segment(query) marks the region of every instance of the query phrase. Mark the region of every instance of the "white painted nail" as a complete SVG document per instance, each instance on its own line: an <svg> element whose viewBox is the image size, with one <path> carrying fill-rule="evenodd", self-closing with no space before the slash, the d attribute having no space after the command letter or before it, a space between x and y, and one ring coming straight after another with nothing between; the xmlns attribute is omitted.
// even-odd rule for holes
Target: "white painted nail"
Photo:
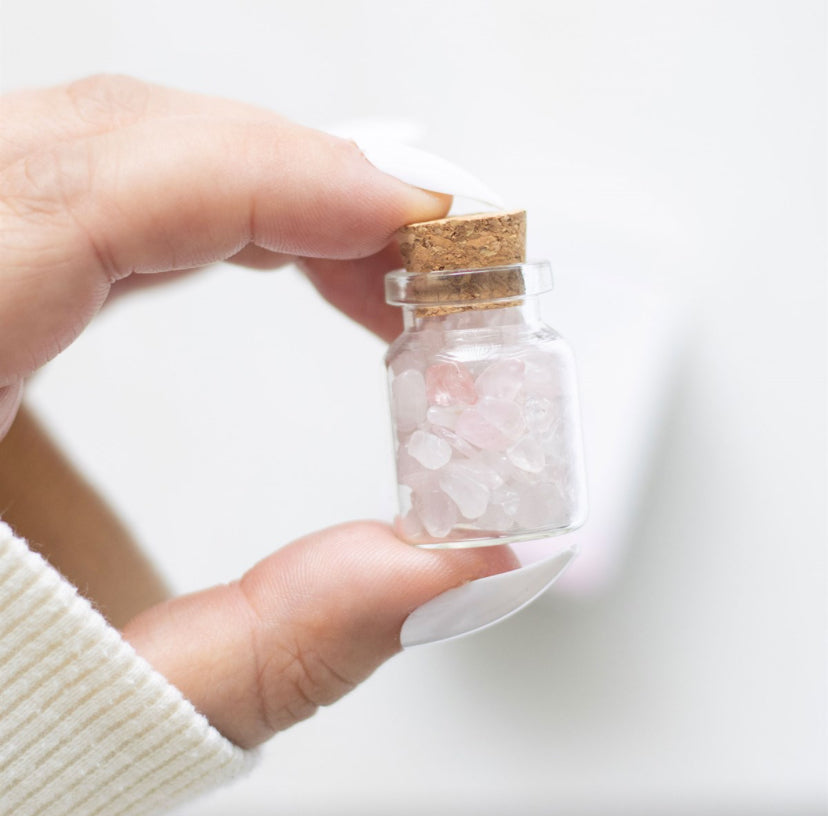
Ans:
<svg viewBox="0 0 828 816"><path fill-rule="evenodd" d="M0 439L2 439L8 431L12 424L22 401L24 384L22 379L7 386L0 387Z"/></svg>
<svg viewBox="0 0 828 816"><path fill-rule="evenodd" d="M573 547L558 552L552 557L512 571L479 579L441 594L414 610L405 621L401 629L400 640L403 648L446 640L476 632L503 620L523 608L545 591L564 571L577 553Z"/></svg>
<svg viewBox="0 0 828 816"><path fill-rule="evenodd" d="M469 199L501 209L505 206L500 196L471 173L441 157L415 147L390 140L366 136L354 140L368 161L380 170L412 186L426 190Z"/></svg>

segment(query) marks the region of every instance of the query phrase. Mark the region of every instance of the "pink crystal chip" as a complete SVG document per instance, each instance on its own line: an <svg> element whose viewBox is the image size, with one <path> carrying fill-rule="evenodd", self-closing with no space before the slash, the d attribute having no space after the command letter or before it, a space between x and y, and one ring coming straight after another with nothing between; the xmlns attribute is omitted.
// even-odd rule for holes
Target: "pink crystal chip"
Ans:
<svg viewBox="0 0 828 816"><path fill-rule="evenodd" d="M427 414L427 420L431 425L438 426L449 429L453 429L456 423L457 418L459 415L459 410L456 408L436 406L431 405L428 409Z"/></svg>
<svg viewBox="0 0 828 816"><path fill-rule="evenodd" d="M487 397L480 399L476 408L484 418L511 440L517 440L525 430L525 425L520 407L516 403L509 400Z"/></svg>
<svg viewBox="0 0 828 816"><path fill-rule="evenodd" d="M474 382L467 369L461 364L454 362L445 362L432 365L427 368L425 374L425 382L427 398L430 404L445 407L455 405L472 405L478 400Z"/></svg>
<svg viewBox="0 0 828 816"><path fill-rule="evenodd" d="M415 492L412 497L412 503L414 511L430 536L440 538L447 536L458 520L457 506L445 493L439 490Z"/></svg>
<svg viewBox="0 0 828 816"><path fill-rule="evenodd" d="M418 429L411 436L407 445L407 452L424 467L430 470L437 470L447 463L451 457L451 448L445 440L433 434Z"/></svg>
<svg viewBox="0 0 828 816"><path fill-rule="evenodd" d="M406 369L393 380L391 387L391 397L393 413L398 431L406 432L414 429L425 419L427 408L426 392L423 375L415 369Z"/></svg>
<svg viewBox="0 0 828 816"><path fill-rule="evenodd" d="M519 438L525 429L520 407L515 403L508 400L490 397L482 397L475 406L464 411L458 419L455 428L456 433L479 448L486 450L503 450Z"/></svg>
<svg viewBox="0 0 828 816"><path fill-rule="evenodd" d="M433 433L443 439L455 450L460 454L466 457L473 457L477 452L476 448L467 441L448 428L444 427L433 427Z"/></svg>
<svg viewBox="0 0 828 816"><path fill-rule="evenodd" d="M470 409L459 415L455 428L455 433L473 445L485 450L501 450L507 448L511 441L489 421L476 410Z"/></svg>
<svg viewBox="0 0 828 816"><path fill-rule="evenodd" d="M543 470L545 463L545 459L544 452L541 446L535 439L530 436L525 436L508 450L508 456L511 462L517 467L526 472L535 474L539 473Z"/></svg>
<svg viewBox="0 0 828 816"><path fill-rule="evenodd" d="M501 359L490 364L478 377L475 384L477 393L482 396L488 396L508 400L513 400L520 390L523 384L523 378L525 367L523 361L515 359Z"/></svg>
<svg viewBox="0 0 828 816"><path fill-rule="evenodd" d="M495 504L491 504L487 509L484 514L477 519L477 524L482 530L486 530L494 532L505 532L514 526L514 519L501 507Z"/></svg>
<svg viewBox="0 0 828 816"><path fill-rule="evenodd" d="M531 395L526 398L523 409L524 419L530 431L538 433L546 433L551 427L555 419L553 406L550 400L533 395Z"/></svg>
<svg viewBox="0 0 828 816"><path fill-rule="evenodd" d="M400 500L399 532L410 540L428 542L453 536L503 537L552 530L569 523L573 476L566 464L575 457L570 449L573 421L567 412L566 394L574 387L566 378L566 369L553 354L536 352L518 354L507 342L498 360L481 350L481 356L461 362L445 358L443 330L498 326L497 315L473 311L442 317L431 330L433 341L424 341L416 353L405 350L392 364L391 391Z"/></svg>
<svg viewBox="0 0 828 816"><path fill-rule="evenodd" d="M465 518L474 519L482 515L488 506L490 491L479 479L476 474L459 464L450 464L442 472L439 483L441 490L451 498Z"/></svg>

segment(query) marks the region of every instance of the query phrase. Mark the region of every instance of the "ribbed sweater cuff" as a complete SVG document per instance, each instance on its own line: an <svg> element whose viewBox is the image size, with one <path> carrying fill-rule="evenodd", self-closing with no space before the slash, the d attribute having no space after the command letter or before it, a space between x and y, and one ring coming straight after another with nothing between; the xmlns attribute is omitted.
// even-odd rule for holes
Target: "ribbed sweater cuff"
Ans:
<svg viewBox="0 0 828 816"><path fill-rule="evenodd" d="M143 816L159 812L240 775L252 763L254 754L239 749L219 734L170 683L148 665L60 574L0 522L0 814L23 816Z"/></svg>

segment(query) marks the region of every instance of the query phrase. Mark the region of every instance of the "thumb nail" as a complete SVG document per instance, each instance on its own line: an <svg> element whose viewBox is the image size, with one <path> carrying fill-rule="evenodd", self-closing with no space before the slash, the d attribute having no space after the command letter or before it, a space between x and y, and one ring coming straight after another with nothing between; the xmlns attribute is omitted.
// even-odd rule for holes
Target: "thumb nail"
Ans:
<svg viewBox="0 0 828 816"><path fill-rule="evenodd" d="M430 191L469 199L501 209L505 206L501 197L471 173L441 157L427 151L404 144L374 137L363 137L354 141L367 160L378 169L412 186Z"/></svg>
<svg viewBox="0 0 828 816"><path fill-rule="evenodd" d="M401 629L400 640L403 648L450 639L478 631L502 620L524 607L546 590L564 571L576 554L576 549L570 547L542 561L508 572L482 578L443 593L414 610L405 621Z"/></svg>
<svg viewBox="0 0 828 816"><path fill-rule="evenodd" d="M22 400L23 392L23 380L19 380L11 385L0 387L0 439L2 439L8 431L12 424Z"/></svg>

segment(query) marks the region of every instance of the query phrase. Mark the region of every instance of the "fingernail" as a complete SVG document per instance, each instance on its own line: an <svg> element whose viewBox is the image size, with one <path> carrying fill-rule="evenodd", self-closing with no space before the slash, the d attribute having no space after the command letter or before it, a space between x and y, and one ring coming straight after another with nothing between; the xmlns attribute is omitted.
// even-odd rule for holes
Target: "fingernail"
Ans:
<svg viewBox="0 0 828 816"><path fill-rule="evenodd" d="M400 640L403 648L451 639L478 631L505 619L526 606L546 590L563 572L575 556L576 550L570 547L547 559L509 572L482 578L443 593L414 610L405 621L401 629Z"/></svg>
<svg viewBox="0 0 828 816"><path fill-rule="evenodd" d="M22 400L23 392L23 381L22 379L10 385L0 387L0 439L3 438L10 428L14 420Z"/></svg>
<svg viewBox="0 0 828 816"><path fill-rule="evenodd" d="M441 157L426 151L393 141L369 137L362 137L354 141L368 161L380 170L412 186L430 191L469 199L501 209L505 206L501 197L471 173Z"/></svg>

